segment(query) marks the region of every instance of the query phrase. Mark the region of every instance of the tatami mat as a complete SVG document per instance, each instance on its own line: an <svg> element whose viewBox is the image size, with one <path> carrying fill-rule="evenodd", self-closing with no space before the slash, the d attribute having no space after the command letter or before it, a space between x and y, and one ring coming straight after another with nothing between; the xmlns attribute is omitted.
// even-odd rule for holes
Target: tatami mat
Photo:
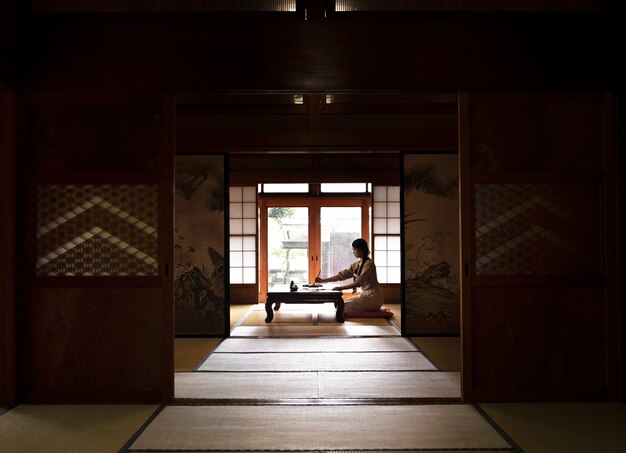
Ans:
<svg viewBox="0 0 626 453"><path fill-rule="evenodd" d="M471 405L398 405L366 406L355 405L333 406L290 406L176 406L164 408L131 446L130 450L198 450L207 449L220 451L237 450L294 450L423 449L446 449L509 448L508 444Z"/></svg>
<svg viewBox="0 0 626 453"><path fill-rule="evenodd" d="M505 432L512 437L522 450L528 453L611 453L626 452L626 406L620 403L594 402L584 403L527 403L481 404L481 408L498 423Z"/></svg>
<svg viewBox="0 0 626 453"><path fill-rule="evenodd" d="M0 418L0 452L22 453L44 452L48 453L61 452L74 452L107 453L119 451L131 437L158 408L153 405L20 405L3 414Z"/></svg>
<svg viewBox="0 0 626 453"><path fill-rule="evenodd" d="M335 313L318 313L317 323L320 325L332 325L359 326L389 326L391 325L388 319L384 318L346 318L343 323L337 322Z"/></svg>
<svg viewBox="0 0 626 453"><path fill-rule="evenodd" d="M380 398L461 398L460 383L460 373L432 372L369 372L365 373L359 372L321 372L319 378L320 398L355 399Z"/></svg>
<svg viewBox="0 0 626 453"><path fill-rule="evenodd" d="M274 313L289 311L295 312L299 311L308 312L310 313L315 312L329 310L334 310L334 306L330 302L325 304L281 304L281 308L278 310L274 310ZM265 312L265 304L261 303L253 306L252 310Z"/></svg>
<svg viewBox="0 0 626 453"><path fill-rule="evenodd" d="M419 352L365 352L361 353L251 353L247 354L233 353L213 353L198 367L198 371L355 371L366 371L433 370L437 369Z"/></svg>
<svg viewBox="0 0 626 453"><path fill-rule="evenodd" d="M389 399L412 398L460 398L460 373L418 372L316 372L284 373L261 372L243 373L216 372L208 373L187 372L175 374L176 398L187 399L322 399Z"/></svg>
<svg viewBox="0 0 626 453"><path fill-rule="evenodd" d="M407 338L395 337L382 337L380 338L266 338L230 338L225 340L216 348L215 352L247 353L252 352L359 352L363 351L378 352L413 351L418 350Z"/></svg>
<svg viewBox="0 0 626 453"><path fill-rule="evenodd" d="M382 326L358 325L340 325L295 326L287 325L270 324L265 326L243 326L235 327L231 332L231 337L295 337L318 336L354 336L358 337L371 336L399 336L399 331L390 325Z"/></svg>
<svg viewBox="0 0 626 453"><path fill-rule="evenodd" d="M175 338L174 358L175 362L175 371L192 371L222 340L221 338Z"/></svg>
<svg viewBox="0 0 626 453"><path fill-rule="evenodd" d="M230 303L230 328L234 327L240 320L242 317L246 316L249 311L254 309L258 304L238 304Z"/></svg>
<svg viewBox="0 0 626 453"><path fill-rule="evenodd" d="M279 311L275 311L273 321L272 319L272 324L288 323L292 325L313 325L313 313L305 311L281 310ZM249 326L265 326L265 319L267 315L265 311L259 311L255 310L248 313L248 315L242 321L240 325Z"/></svg>
<svg viewBox="0 0 626 453"><path fill-rule="evenodd" d="M272 399L319 398L318 379L318 372L286 373L235 373L221 372L209 373L187 372L175 374L175 397L185 399Z"/></svg>
<svg viewBox="0 0 626 453"><path fill-rule="evenodd" d="M387 326L391 324L389 319L373 318L347 318L343 324L336 320L336 310L331 302L326 304L283 304L279 310L273 310L274 316L271 324L280 323L288 323L294 325L318 324L322 325L355 326ZM245 314L240 324L246 326L265 326L266 311L263 303L252 307L250 311Z"/></svg>
<svg viewBox="0 0 626 453"><path fill-rule="evenodd" d="M461 348L460 337L456 337L411 337L410 340L440 369L444 371L461 371Z"/></svg>

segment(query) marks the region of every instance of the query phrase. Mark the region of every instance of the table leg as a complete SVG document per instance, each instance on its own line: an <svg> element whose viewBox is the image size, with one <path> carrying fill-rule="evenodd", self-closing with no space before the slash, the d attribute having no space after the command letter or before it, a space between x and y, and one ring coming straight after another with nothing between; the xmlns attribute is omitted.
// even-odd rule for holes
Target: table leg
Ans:
<svg viewBox="0 0 626 453"><path fill-rule="evenodd" d="M337 307L336 316L337 321L341 323L344 323L344 315L343 317L344 309L344 303L343 298L340 302L336 302L335 305Z"/></svg>
<svg viewBox="0 0 626 453"><path fill-rule="evenodd" d="M268 323L272 322L274 316L272 308L272 302L266 302L265 304L265 308L267 315L265 322Z"/></svg>

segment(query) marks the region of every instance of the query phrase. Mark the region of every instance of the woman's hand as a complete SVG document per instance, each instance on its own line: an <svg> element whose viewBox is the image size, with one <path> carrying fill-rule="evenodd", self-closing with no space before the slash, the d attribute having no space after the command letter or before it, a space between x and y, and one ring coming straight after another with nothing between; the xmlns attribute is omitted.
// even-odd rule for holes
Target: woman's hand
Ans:
<svg viewBox="0 0 626 453"><path fill-rule="evenodd" d="M315 283L324 283L325 281L326 280L322 278L318 276L318 277L315 278Z"/></svg>

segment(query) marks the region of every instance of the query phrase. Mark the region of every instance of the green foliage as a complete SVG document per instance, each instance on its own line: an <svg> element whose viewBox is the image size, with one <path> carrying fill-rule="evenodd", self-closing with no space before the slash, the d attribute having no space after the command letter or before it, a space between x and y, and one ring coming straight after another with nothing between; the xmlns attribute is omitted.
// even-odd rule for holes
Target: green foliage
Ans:
<svg viewBox="0 0 626 453"><path fill-rule="evenodd" d="M268 209L268 217L273 218L279 221L284 218L292 217L295 213L295 209L286 207L272 207Z"/></svg>

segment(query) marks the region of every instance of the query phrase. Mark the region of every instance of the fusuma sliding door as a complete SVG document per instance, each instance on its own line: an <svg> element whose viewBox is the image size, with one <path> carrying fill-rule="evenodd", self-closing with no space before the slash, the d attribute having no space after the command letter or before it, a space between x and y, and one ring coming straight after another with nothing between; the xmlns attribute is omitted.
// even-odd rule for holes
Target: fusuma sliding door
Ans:
<svg viewBox="0 0 626 453"><path fill-rule="evenodd" d="M177 336L209 336L228 335L229 315L226 305L227 299L227 277L225 261L226 239L225 218L226 212L225 205L225 155L217 154L200 154L196 155L177 155L175 161L175 224L173 269L174 281L175 332Z"/></svg>
<svg viewBox="0 0 626 453"><path fill-rule="evenodd" d="M492 93L462 95L460 100L461 211L462 215L462 294L463 394L466 401L603 400L616 398L617 380L617 309L615 269L614 200L614 169L611 145L611 101L601 94Z"/></svg>
<svg viewBox="0 0 626 453"><path fill-rule="evenodd" d="M403 155L404 179L403 183L404 217L403 222L404 244L404 309L403 318L404 332L408 335L460 335L460 290L459 221L458 198L458 154L408 154Z"/></svg>
<svg viewBox="0 0 626 453"><path fill-rule="evenodd" d="M19 171L25 184L20 201L22 226L19 241L25 248L21 254L19 349L19 395L22 402L94 403L99 402L167 402L173 400L173 305L172 301L173 205L173 103L171 97L76 93L33 93L20 98Z"/></svg>

